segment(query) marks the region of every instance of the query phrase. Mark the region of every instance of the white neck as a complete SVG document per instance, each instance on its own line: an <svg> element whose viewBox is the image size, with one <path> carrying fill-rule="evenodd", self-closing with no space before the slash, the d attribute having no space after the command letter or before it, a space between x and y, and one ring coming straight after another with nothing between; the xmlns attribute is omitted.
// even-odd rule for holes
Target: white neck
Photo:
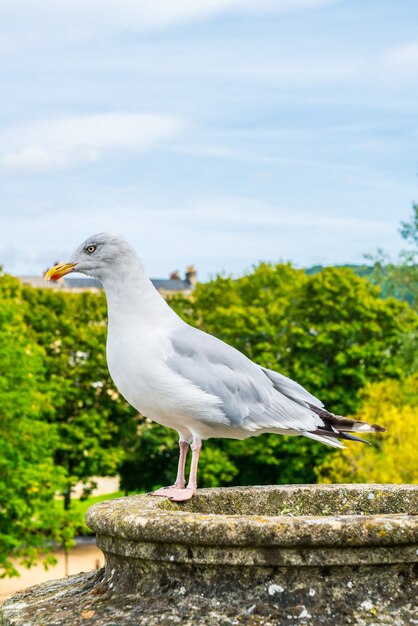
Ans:
<svg viewBox="0 0 418 626"><path fill-rule="evenodd" d="M168 305L152 284L146 275L139 259L135 258L135 263L130 259L129 265L114 267L112 271L106 272L100 277L107 296L109 325L130 324L132 319L137 324L147 326L170 325L182 322L177 315Z"/></svg>

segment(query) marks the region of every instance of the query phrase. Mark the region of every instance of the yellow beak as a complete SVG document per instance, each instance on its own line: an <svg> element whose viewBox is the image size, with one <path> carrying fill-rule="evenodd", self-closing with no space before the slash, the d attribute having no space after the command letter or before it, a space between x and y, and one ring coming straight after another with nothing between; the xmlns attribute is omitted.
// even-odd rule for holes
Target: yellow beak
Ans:
<svg viewBox="0 0 418 626"><path fill-rule="evenodd" d="M54 281L64 276L72 271L76 264L66 263L68 264L59 264L51 267L45 275L45 279L48 281Z"/></svg>

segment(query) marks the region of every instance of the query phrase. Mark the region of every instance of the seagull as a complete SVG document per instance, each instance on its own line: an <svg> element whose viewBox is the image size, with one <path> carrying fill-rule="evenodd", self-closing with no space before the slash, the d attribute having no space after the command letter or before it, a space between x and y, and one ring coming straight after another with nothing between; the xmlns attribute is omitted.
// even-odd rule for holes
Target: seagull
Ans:
<svg viewBox="0 0 418 626"><path fill-rule="evenodd" d="M266 433L307 437L337 448L345 447L338 439L368 442L351 434L385 431L381 426L336 415L326 410L323 403L298 383L279 373L256 364L239 351L215 337L185 323L169 306L152 284L134 250L123 237L101 232L88 238L73 253L67 263L55 265L46 273L45 278L54 281L74 271L100 279L106 294L108 309L107 362L112 379L122 396L143 415L162 425L176 430L179 436L179 458L177 476L173 485L159 489L151 494L177 501L187 500L196 494L198 462L203 440L210 438L227 438L242 439ZM188 484L185 480L185 466L189 445L192 454Z"/></svg>

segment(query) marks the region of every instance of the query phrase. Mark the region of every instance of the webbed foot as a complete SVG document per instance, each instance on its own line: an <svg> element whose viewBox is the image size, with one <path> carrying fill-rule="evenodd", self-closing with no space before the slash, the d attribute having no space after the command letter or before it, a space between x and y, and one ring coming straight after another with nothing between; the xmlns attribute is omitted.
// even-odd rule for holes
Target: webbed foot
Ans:
<svg viewBox="0 0 418 626"><path fill-rule="evenodd" d="M166 497L176 502L185 501L191 499L196 492L190 488L178 488L174 486L170 487L165 487L161 488L154 492L150 492L149 495L162 497Z"/></svg>

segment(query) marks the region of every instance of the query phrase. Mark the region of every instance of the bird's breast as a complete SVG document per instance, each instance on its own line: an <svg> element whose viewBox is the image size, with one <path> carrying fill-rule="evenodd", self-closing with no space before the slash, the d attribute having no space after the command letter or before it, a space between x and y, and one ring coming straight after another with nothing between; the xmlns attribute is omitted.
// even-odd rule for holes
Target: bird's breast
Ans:
<svg viewBox="0 0 418 626"><path fill-rule="evenodd" d="M126 329L119 329L118 333L109 329L107 345L107 358L109 371L114 382L120 392L128 402L141 412L150 405L150 400L155 399L156 393L155 388L159 379L158 369L164 361L164 336L156 337L155 333L126 331Z"/></svg>
<svg viewBox="0 0 418 626"><path fill-rule="evenodd" d="M224 422L225 416L219 407L220 399L195 386L192 382L174 372L167 364L172 348L168 335L161 331L142 333L127 332L122 328L117 332L108 332L107 357L110 374L116 386L125 399L142 414L164 425L175 428L179 422L196 431L196 423L203 418L209 418L217 422Z"/></svg>

